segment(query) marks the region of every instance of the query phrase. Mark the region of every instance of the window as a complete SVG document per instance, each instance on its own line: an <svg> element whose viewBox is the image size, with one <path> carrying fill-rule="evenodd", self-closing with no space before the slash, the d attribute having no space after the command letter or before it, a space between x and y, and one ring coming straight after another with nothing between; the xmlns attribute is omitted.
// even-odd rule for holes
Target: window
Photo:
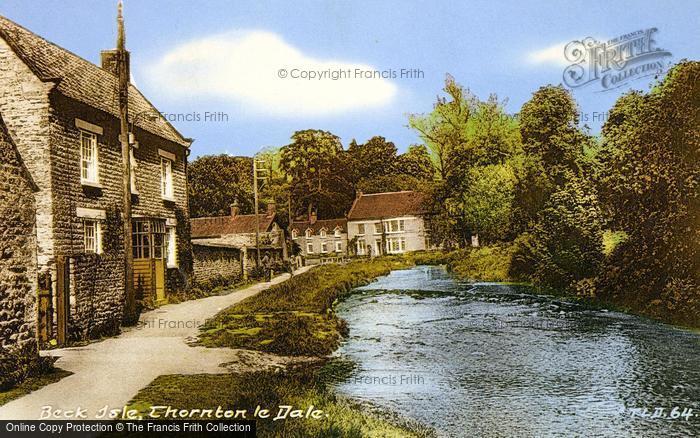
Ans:
<svg viewBox="0 0 700 438"><path fill-rule="evenodd" d="M166 261L168 267L177 267L177 256L176 227L166 227L165 237Z"/></svg>
<svg viewBox="0 0 700 438"><path fill-rule="evenodd" d="M307 248L307 254L313 254L314 250L312 241L307 244L306 250Z"/></svg>
<svg viewBox="0 0 700 438"><path fill-rule="evenodd" d="M380 239L376 239L375 242L375 251L377 255L381 255L382 251L381 252L382 244L382 240Z"/></svg>
<svg viewBox="0 0 700 438"><path fill-rule="evenodd" d="M336 238L340 238L341 236L341 232L342 232L341 228L337 227L336 227L334 231L334 235Z"/></svg>
<svg viewBox="0 0 700 438"><path fill-rule="evenodd" d="M298 230L294 229L292 231L292 239L297 239L298 237Z"/></svg>
<svg viewBox="0 0 700 438"><path fill-rule="evenodd" d="M357 255L364 255L365 253L365 246L364 241L358 241L356 245Z"/></svg>
<svg viewBox="0 0 700 438"><path fill-rule="evenodd" d="M321 245L321 253L327 253L328 251L327 242L322 242Z"/></svg>
<svg viewBox="0 0 700 438"><path fill-rule="evenodd" d="M382 234L382 223L380 222L374 224L374 233L377 234Z"/></svg>
<svg viewBox="0 0 700 438"><path fill-rule="evenodd" d="M358 235L364 235L365 233L365 224L359 224L357 225L358 229Z"/></svg>
<svg viewBox="0 0 700 438"><path fill-rule="evenodd" d="M401 232L405 231L405 220L401 219L399 220L394 220L388 221L388 228L389 232L394 233Z"/></svg>
<svg viewBox="0 0 700 438"><path fill-rule="evenodd" d="M81 156L81 182L86 183L99 184L98 172L97 135L91 132L80 130Z"/></svg>
<svg viewBox="0 0 700 438"><path fill-rule="evenodd" d="M326 238L327 236L327 230L324 228L320 230L320 237L322 238Z"/></svg>
<svg viewBox="0 0 700 438"><path fill-rule="evenodd" d="M163 198L168 199L173 199L173 182L172 165L172 161L164 157L161 157L161 194Z"/></svg>
<svg viewBox="0 0 700 438"><path fill-rule="evenodd" d="M161 220L145 220L134 220L132 228L132 237L133 255L134 259L146 259L150 258L165 259L167 247L165 249L166 232L165 221Z"/></svg>
<svg viewBox="0 0 700 438"><path fill-rule="evenodd" d="M84 222L84 248L86 253L93 253L100 254L102 253L101 230L101 225L99 221L86 219Z"/></svg>
<svg viewBox="0 0 700 438"><path fill-rule="evenodd" d="M388 253L398 253L405 252L406 248L406 239L402 237L401 238L395 237L387 238L386 248Z"/></svg>
<svg viewBox="0 0 700 438"><path fill-rule="evenodd" d="M342 242L340 241L335 241L335 252L339 252L338 253L342 251Z"/></svg>
<svg viewBox="0 0 700 438"><path fill-rule="evenodd" d="M312 230L311 229L307 229L305 232L306 239L307 238L311 238L312 234Z"/></svg>

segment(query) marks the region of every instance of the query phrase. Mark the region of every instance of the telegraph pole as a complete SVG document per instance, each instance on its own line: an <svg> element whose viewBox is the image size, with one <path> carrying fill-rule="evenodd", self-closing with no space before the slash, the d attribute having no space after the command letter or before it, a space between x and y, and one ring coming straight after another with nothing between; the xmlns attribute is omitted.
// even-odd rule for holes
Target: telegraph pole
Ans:
<svg viewBox="0 0 700 438"><path fill-rule="evenodd" d="M125 310L124 319L126 323L133 323L136 316L136 306L133 285L132 225L131 220L131 181L129 131L128 120L129 65L129 54L125 48L125 37L122 0L118 4L118 14L117 18L118 30L116 61L119 89L120 139L122 156L123 220L123 227L125 290Z"/></svg>
<svg viewBox="0 0 700 438"><path fill-rule="evenodd" d="M256 248L256 265L259 267L261 263L260 253L259 218L259 190L258 179L265 180L267 176L258 176L261 173L267 172L267 169L258 167L258 163L265 163L265 160L261 160L253 157L253 178L254 200L255 228Z"/></svg>

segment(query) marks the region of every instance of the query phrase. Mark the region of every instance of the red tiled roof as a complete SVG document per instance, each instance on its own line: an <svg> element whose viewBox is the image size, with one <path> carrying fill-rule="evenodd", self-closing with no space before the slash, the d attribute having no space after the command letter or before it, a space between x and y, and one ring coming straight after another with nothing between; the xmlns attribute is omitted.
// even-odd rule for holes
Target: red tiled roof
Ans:
<svg viewBox="0 0 700 438"><path fill-rule="evenodd" d="M400 192L394 192L371 194L362 194L355 200L351 209L348 215L348 220L376 219L407 216L418 216L423 215L427 212L424 205L426 199L423 193L412 191L402 191Z"/></svg>
<svg viewBox="0 0 700 438"><path fill-rule="evenodd" d="M302 235L307 229L311 228L314 234L318 234L324 227L329 233L333 233L336 227L340 227L343 233L347 233L347 220L344 218L339 218L337 219L317 220L312 225L310 221L293 221L290 228L293 230L296 229Z"/></svg>
<svg viewBox="0 0 700 438"><path fill-rule="evenodd" d="M0 38L4 39L21 60L43 81L53 81L57 83L55 90L66 96L113 115L119 118L118 95L118 79L115 75L84 59L44 39L3 16L0 16ZM135 123L138 127L158 136L189 148L191 140L185 139L134 86L130 84L129 95L129 110L132 117L138 114L153 114L154 116L136 118Z"/></svg>
<svg viewBox="0 0 700 438"><path fill-rule="evenodd" d="M251 215L243 215L214 217L196 218L191 219L191 238L197 238L212 237L232 234L255 233L255 214ZM275 215L259 214L259 232L266 232L272 229L275 217Z"/></svg>

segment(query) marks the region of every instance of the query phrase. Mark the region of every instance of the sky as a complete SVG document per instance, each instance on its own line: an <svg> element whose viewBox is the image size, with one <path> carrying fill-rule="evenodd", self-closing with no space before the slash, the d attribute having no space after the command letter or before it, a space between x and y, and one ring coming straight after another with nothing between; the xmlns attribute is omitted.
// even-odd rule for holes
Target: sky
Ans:
<svg viewBox="0 0 700 438"><path fill-rule="evenodd" d="M700 60L700 0L652 1L457 1L449 2L427 1L244 1L124 0L128 50L132 53L132 81L184 136L194 138L192 156L211 154L251 155L264 148L287 145L293 132L304 129L323 129L338 135L345 146L354 138L360 143L378 134L395 143L401 152L421 139L408 125L408 115L430 112L443 87L447 73L483 100L493 93L506 100L506 111L515 114L541 85L562 83L566 66L571 64L564 54L566 43L590 37L602 42L654 27L653 45L664 54L653 58L665 65L684 59ZM76 0L50 1L2 0L0 13L38 34L98 65L100 50L114 48L116 35L116 0ZM648 90L654 79L639 73L622 86L605 89L599 80L571 89L580 109L582 122L597 134L606 113L620 95L630 89Z"/></svg>

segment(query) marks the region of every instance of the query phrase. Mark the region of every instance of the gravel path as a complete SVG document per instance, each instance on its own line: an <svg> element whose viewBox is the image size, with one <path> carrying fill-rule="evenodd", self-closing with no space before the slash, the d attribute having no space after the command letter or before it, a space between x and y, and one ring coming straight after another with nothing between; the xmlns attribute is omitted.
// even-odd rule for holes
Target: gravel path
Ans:
<svg viewBox="0 0 700 438"><path fill-rule="evenodd" d="M187 345L198 335L198 327L221 310L289 278L288 273L274 278L272 282L260 283L226 295L216 296L164 306L141 315L140 322L136 327L127 328L118 336L84 346L47 351L41 354L59 357L55 365L74 374L0 407L0 419L22 420L39 419L47 406L60 411L83 409L88 419L94 419L105 406L111 409L122 409L136 393L160 375L237 372L257 369L283 367L292 359L254 351L223 348L207 348ZM65 415L54 417L52 419L66 419ZM298 273L309 269L303 267Z"/></svg>

